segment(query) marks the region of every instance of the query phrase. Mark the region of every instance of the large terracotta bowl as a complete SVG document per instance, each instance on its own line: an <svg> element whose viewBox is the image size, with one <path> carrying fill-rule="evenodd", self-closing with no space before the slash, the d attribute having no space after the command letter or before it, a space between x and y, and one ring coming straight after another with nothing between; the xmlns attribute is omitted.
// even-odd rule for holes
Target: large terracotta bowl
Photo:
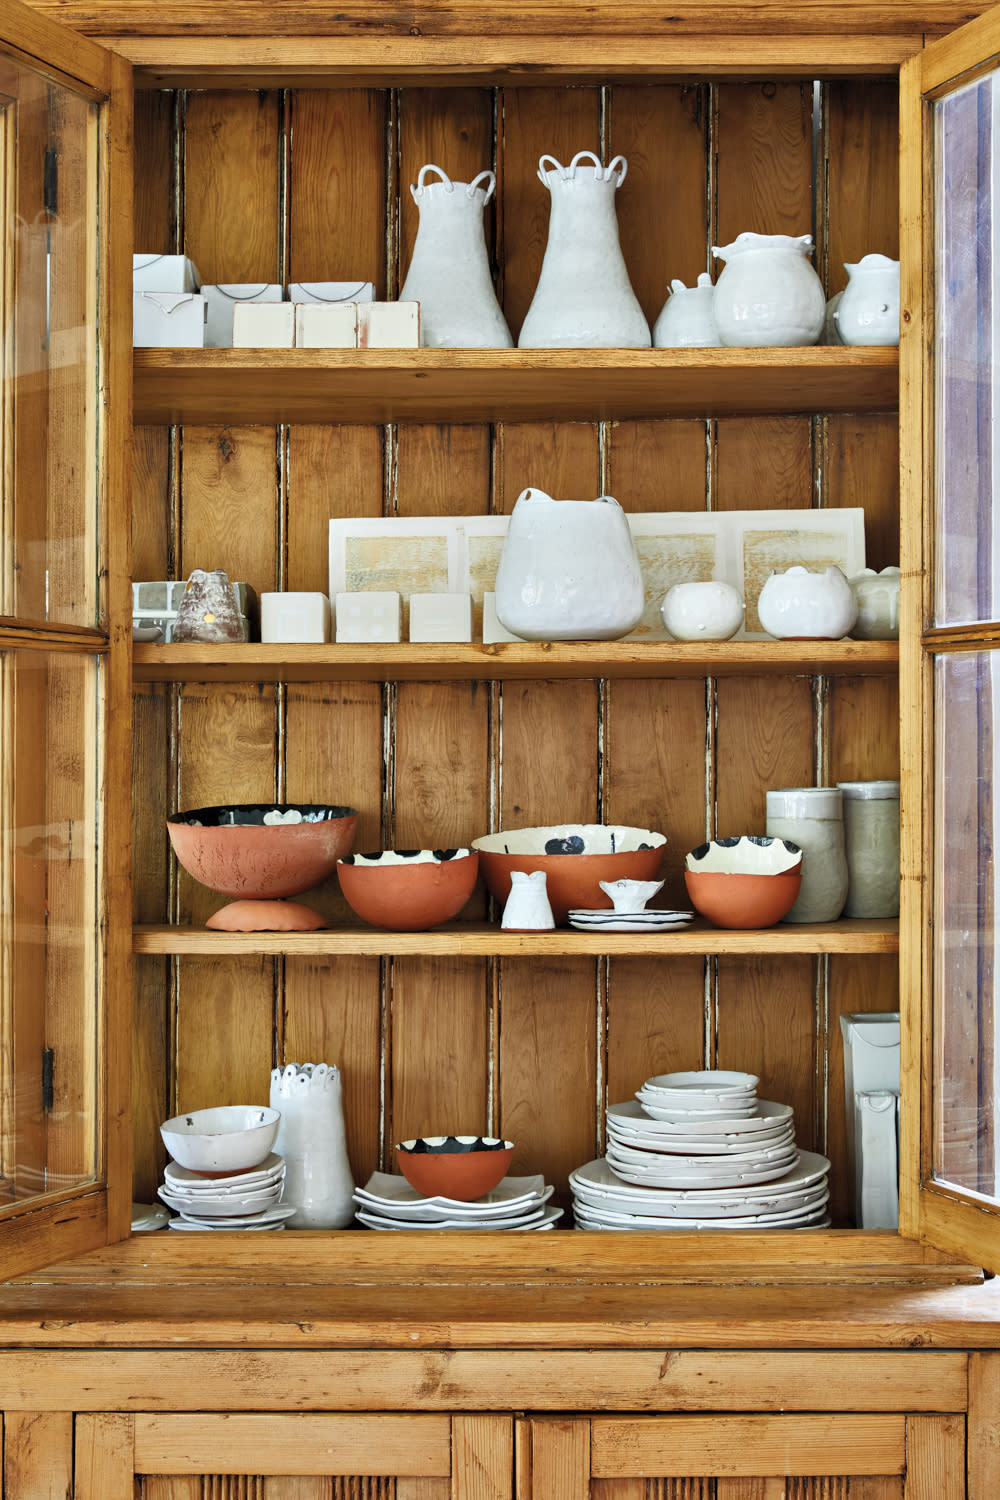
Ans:
<svg viewBox="0 0 1000 1500"><path fill-rule="evenodd" d="M570 909L610 909L612 902L600 883L628 879L647 881L657 878L667 838L661 833L625 826L576 824L508 830L474 839L471 846L480 853L480 868L487 886L497 903L505 903L510 893L512 872L545 871L547 879L546 890L556 924L567 925Z"/></svg>
<svg viewBox="0 0 1000 1500"><path fill-rule="evenodd" d="M363 920L377 927L398 931L422 931L448 921L459 913L472 894L478 873L479 855L468 849L406 850L351 854L338 861L337 870L342 891L349 906Z"/></svg>
<svg viewBox="0 0 1000 1500"><path fill-rule="evenodd" d="M513 1154L513 1143L500 1139L469 1136L419 1137L396 1145L396 1153L402 1174L416 1191L427 1197L441 1196L458 1201L472 1201L489 1192L501 1182L509 1167Z"/></svg>
<svg viewBox="0 0 1000 1500"><path fill-rule="evenodd" d="M716 840L698 847L686 856L685 881L690 899L696 910L716 926L729 929L758 929L772 926L784 917L798 898L802 877L802 851L797 845L779 838L752 835Z"/></svg>
<svg viewBox="0 0 1000 1500"><path fill-rule="evenodd" d="M337 860L351 849L358 815L354 808L311 804L218 805L175 814L167 820L168 835L178 861L191 876L210 889L234 898L270 899L295 895L321 884L335 869ZM300 814L300 821L264 821L286 817Z"/></svg>

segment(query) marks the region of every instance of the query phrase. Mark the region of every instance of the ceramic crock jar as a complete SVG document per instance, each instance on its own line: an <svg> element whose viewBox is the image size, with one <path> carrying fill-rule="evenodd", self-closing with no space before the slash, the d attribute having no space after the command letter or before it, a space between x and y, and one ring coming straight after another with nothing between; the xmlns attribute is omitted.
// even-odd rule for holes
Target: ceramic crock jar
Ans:
<svg viewBox="0 0 1000 1500"><path fill-rule="evenodd" d="M900 288L900 263L881 254L867 254L856 264L843 264L850 278L834 315L842 343L852 346L893 346L899 344Z"/></svg>
<svg viewBox="0 0 1000 1500"><path fill-rule="evenodd" d="M843 792L837 787L777 788L766 792L766 831L768 836L789 841L802 849L802 880L798 898L782 920L789 923L835 921L842 915L849 885L843 814Z"/></svg>
<svg viewBox="0 0 1000 1500"><path fill-rule="evenodd" d="M900 850L900 784L898 780L875 780L860 782L839 782L838 786L843 795L843 811L849 883L844 915L864 919L893 918L899 915Z"/></svg>
<svg viewBox="0 0 1000 1500"><path fill-rule="evenodd" d="M627 635L641 620L644 604L644 589L639 561L625 513L613 497L602 496L593 501L555 500L540 489L528 488L521 493L511 514L496 576L496 613L503 627L526 640L611 640Z"/></svg>
<svg viewBox="0 0 1000 1500"><path fill-rule="evenodd" d="M772 573L765 582L757 601L757 612L762 629L777 639L840 639L852 629L857 619L858 607L854 592L840 567L830 566L820 573L796 565L781 573Z"/></svg>
<svg viewBox="0 0 1000 1500"><path fill-rule="evenodd" d="M815 345L822 330L826 313L826 299L821 280L809 260L813 245L812 236L764 235L746 231L727 247L713 247L712 254L726 263L715 287L714 308L715 320L722 344L731 347L793 347Z"/></svg>
<svg viewBox="0 0 1000 1500"><path fill-rule="evenodd" d="M858 606L858 615L851 632L856 639L871 640L891 640L899 638L900 568L890 566L878 572L868 568L851 577L850 584Z"/></svg>
<svg viewBox="0 0 1000 1500"><path fill-rule="evenodd" d="M672 280L670 293L654 325L653 332L653 347L713 347L721 344L714 316L714 300L715 290L709 274L704 272L698 276L696 286L689 288L679 279Z"/></svg>

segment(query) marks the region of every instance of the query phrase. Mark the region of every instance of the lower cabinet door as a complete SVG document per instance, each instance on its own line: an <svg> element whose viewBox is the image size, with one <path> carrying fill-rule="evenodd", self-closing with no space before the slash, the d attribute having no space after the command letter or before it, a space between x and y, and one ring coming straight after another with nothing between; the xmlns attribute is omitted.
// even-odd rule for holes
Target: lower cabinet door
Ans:
<svg viewBox="0 0 1000 1500"><path fill-rule="evenodd" d="M824 1414L648 1417L534 1418L518 1424L518 1500L723 1500L965 1500L965 1421L963 1415L911 1416L902 1413Z"/></svg>
<svg viewBox="0 0 1000 1500"><path fill-rule="evenodd" d="M509 1416L428 1414L288 1414L266 1413L202 1414L95 1413L76 1416L73 1500L219 1500L513 1500L513 1421Z"/></svg>

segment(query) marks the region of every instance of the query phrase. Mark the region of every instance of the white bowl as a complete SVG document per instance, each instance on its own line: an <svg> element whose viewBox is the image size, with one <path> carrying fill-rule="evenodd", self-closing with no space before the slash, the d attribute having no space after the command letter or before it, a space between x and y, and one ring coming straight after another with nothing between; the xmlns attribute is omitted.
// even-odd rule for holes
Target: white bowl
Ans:
<svg viewBox="0 0 1000 1500"><path fill-rule="evenodd" d="M197 1173L223 1175L256 1167L270 1154L277 1135L281 1115L277 1109L250 1105L233 1105L198 1110L169 1119L160 1125L160 1133L170 1155L182 1166Z"/></svg>
<svg viewBox="0 0 1000 1500"><path fill-rule="evenodd" d="M729 1097L755 1092L759 1080L757 1076L744 1072L712 1069L684 1071L652 1076L643 1082L643 1090L694 1100L697 1095Z"/></svg>

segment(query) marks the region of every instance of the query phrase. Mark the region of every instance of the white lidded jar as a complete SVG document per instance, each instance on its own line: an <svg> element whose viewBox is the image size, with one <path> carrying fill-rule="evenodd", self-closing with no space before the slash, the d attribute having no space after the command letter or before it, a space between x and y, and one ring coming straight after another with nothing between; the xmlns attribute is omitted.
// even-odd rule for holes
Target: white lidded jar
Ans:
<svg viewBox="0 0 1000 1500"><path fill-rule="evenodd" d="M843 912L849 885L843 815L843 795L839 787L806 787L768 790L766 794L766 834L791 841L802 849L802 880L799 896L783 920L787 922L823 922L837 920Z"/></svg>
<svg viewBox="0 0 1000 1500"><path fill-rule="evenodd" d="M900 784L897 779L837 783L843 795L843 812L849 884L844 915L864 919L894 918L899 914L900 851Z"/></svg>
<svg viewBox="0 0 1000 1500"><path fill-rule="evenodd" d="M354 1184L348 1158L342 1106L341 1074L334 1064L291 1063L271 1071L270 1103L282 1116L274 1149L285 1161L285 1175L280 1203L296 1208L286 1227L298 1229L326 1229L346 1227L354 1218Z"/></svg>

